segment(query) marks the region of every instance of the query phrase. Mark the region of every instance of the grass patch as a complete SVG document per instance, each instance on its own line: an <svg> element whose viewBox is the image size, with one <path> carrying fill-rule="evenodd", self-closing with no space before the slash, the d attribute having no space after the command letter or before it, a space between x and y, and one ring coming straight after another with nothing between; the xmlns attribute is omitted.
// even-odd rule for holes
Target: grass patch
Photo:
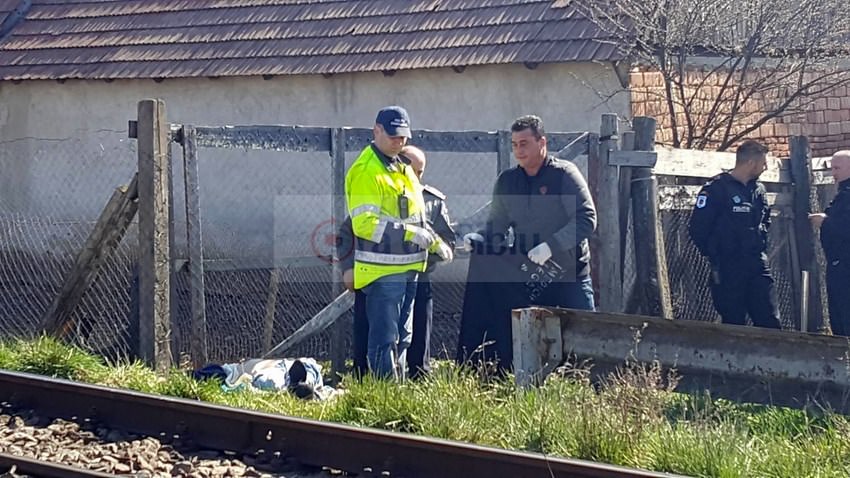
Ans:
<svg viewBox="0 0 850 478"><path fill-rule="evenodd" d="M517 390L510 379L481 381L480 375L444 362L426 379L399 385L367 378L363 381L344 379L345 393L330 402L305 402L286 394L245 390L224 392L217 381L196 382L179 369L160 377L139 362L108 366L98 358L43 337L34 341L17 341L0 344L0 368L11 369L261 411L437 437L511 449L531 451L701 477L739 478L748 477L850 477L850 422L842 415L732 402L671 392L676 378L662 375L658 365L634 366L596 387L580 374L554 374L543 386L529 390Z"/></svg>

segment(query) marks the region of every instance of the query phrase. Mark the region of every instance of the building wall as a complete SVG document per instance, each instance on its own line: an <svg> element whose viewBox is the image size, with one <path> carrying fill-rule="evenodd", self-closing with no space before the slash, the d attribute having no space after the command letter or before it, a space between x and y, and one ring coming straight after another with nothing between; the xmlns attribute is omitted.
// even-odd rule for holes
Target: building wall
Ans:
<svg viewBox="0 0 850 478"><path fill-rule="evenodd" d="M790 136L803 135L808 137L813 151L813 156L828 156L839 149L850 148L850 87L842 86L818 96L812 104L805 107L804 111L784 115L767 122L752 133L749 137L764 141L778 157L789 155L788 140ZM664 97L663 81L660 72L636 69L631 72L630 79L633 100L632 105L632 115L637 116L647 115L657 117L659 125L658 138L663 143L672 144L672 133L670 117ZM764 102L752 102L739 114L735 128L745 128L751 125L764 114ZM702 88L706 93L707 98L713 100L719 93L722 79L719 75L708 79ZM689 74L689 84L697 85L707 78L701 73L694 71ZM696 113L707 112L712 102L706 101L701 104L702 108L695 108ZM679 124L684 123L684 117L681 111L678 115Z"/></svg>
<svg viewBox="0 0 850 478"><path fill-rule="evenodd" d="M621 88L611 68L596 64L560 64L528 69L520 65L471 67L459 74L449 69L401 71L392 76L370 73L324 76L255 77L208 79L88 81L32 81L0 83L0 213L10 211L25 218L39 218L49 224L95 220L114 187L128 182L136 167L135 141L127 139L127 121L136 117L137 101L156 96L165 100L170 122L201 125L270 124L371 127L378 107L398 103L409 109L414 129L451 130L493 130L506 128L514 117L528 112L542 115L550 131L597 131L602 113L613 112L625 117L629 114L628 94L620 94L605 102L602 97ZM229 150L200 150L201 187L205 240L210 255L268 257L273 242L295 255L309 252L304 237L329 216L331 176L327 154L306 154ZM452 204L459 214L471 212L490 191L495 174L495 155L433 154L426 179L451 196L471 196ZM179 241L182 203L180 169L175 169L175 209ZM61 227L32 247L49 249L63 240ZM174 146L175 159L179 159L180 147Z"/></svg>

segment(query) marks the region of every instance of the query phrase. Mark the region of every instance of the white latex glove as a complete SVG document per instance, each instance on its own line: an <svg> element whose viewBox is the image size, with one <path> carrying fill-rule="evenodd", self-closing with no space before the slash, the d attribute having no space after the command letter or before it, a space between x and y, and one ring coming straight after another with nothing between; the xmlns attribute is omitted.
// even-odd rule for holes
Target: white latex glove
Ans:
<svg viewBox="0 0 850 478"><path fill-rule="evenodd" d="M552 252L549 245L545 241L529 251L528 254L528 258L533 262L538 265L542 265L552 257Z"/></svg>
<svg viewBox="0 0 850 478"><path fill-rule="evenodd" d="M463 250L470 253L473 249L473 242L484 242L484 238L481 234L477 233L467 233L463 238Z"/></svg>
<svg viewBox="0 0 850 478"><path fill-rule="evenodd" d="M452 262L454 257L452 249L444 242L440 240L439 245L436 254L442 259L444 263L448 263Z"/></svg>
<svg viewBox="0 0 850 478"><path fill-rule="evenodd" d="M406 232L405 235L405 240L413 243L424 249L429 249L436 239L434 234L427 229L419 226L411 225L405 225Z"/></svg>

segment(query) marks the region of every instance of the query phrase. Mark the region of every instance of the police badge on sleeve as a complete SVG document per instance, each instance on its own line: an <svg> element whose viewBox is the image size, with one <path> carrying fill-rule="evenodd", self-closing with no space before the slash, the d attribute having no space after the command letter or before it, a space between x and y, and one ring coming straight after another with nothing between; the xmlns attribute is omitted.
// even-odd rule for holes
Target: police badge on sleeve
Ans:
<svg viewBox="0 0 850 478"><path fill-rule="evenodd" d="M697 197L696 206L696 207L700 209L705 207L707 203L707 195L703 194L701 194Z"/></svg>

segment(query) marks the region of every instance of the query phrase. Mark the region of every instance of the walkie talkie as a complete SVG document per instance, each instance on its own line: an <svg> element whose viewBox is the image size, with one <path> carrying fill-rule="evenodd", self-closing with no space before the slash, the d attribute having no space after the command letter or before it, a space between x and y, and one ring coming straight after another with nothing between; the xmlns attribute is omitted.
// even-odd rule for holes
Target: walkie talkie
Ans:
<svg viewBox="0 0 850 478"><path fill-rule="evenodd" d="M398 202L399 214L401 219L407 219L409 216L409 199L402 193L398 198Z"/></svg>

